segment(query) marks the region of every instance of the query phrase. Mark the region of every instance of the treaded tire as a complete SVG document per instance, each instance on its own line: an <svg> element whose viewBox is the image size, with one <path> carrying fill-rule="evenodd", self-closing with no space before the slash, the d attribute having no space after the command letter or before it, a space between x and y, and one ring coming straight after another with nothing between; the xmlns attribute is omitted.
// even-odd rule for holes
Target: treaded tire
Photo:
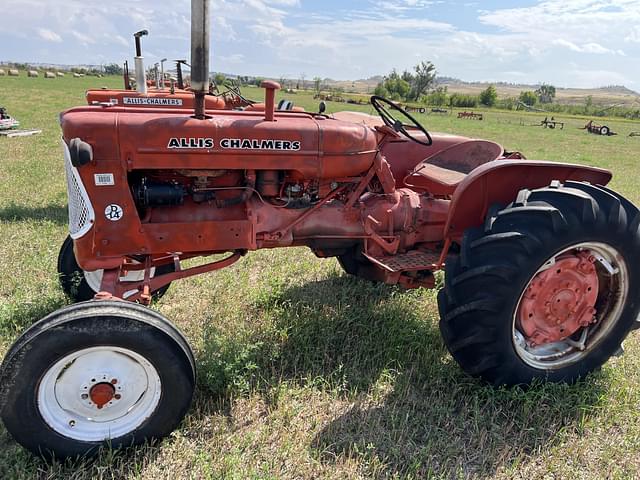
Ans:
<svg viewBox="0 0 640 480"><path fill-rule="evenodd" d="M180 332L159 313L136 304L120 301L90 301L72 305L56 311L33 325L15 342L4 359L0 373L0 412L5 426L17 442L35 454L51 458L61 458L95 454L100 446L108 444L113 448L141 444L147 440L165 437L177 427L190 407L195 386L195 361L187 342ZM44 419L38 404L38 392L44 376L59 360L82 349L105 346L127 349L142 357L153 366L160 379L161 391L157 405L137 428L119 437L104 441L84 441L63 435L50 426Z"/></svg>
<svg viewBox="0 0 640 480"><path fill-rule="evenodd" d="M471 229L464 233L460 253L447 257L445 287L439 292L440 328L445 343L449 351L465 372L497 385L530 384L535 378L558 382L573 382L599 367L616 351L630 330L634 328L640 305L637 293L640 289L640 236L638 231L640 216L636 207L620 196L605 188L568 180L564 185L555 182L549 187L532 191L520 190L515 202L502 209L495 207L491 209L482 228ZM535 368L523 361L516 351L513 339L513 319L521 294L540 267L555 254L582 242L599 242L613 247L623 256L628 272L628 298L613 328L577 362L554 369Z"/></svg>
<svg viewBox="0 0 640 480"><path fill-rule="evenodd" d="M376 278L376 267L367 259L362 254L363 245L356 245L348 250L346 253L337 256L338 263L345 272L350 275L359 277L370 281Z"/></svg>
<svg viewBox="0 0 640 480"><path fill-rule="evenodd" d="M336 257L339 264L345 273L356 276L359 270L360 263L357 258L357 253L355 249L350 249L347 253L340 255Z"/></svg>
<svg viewBox="0 0 640 480"><path fill-rule="evenodd" d="M73 240L68 235L61 247L58 257L57 267L60 284L65 294L74 302L80 302L92 300L97 292L91 286L87 281L84 272L75 259L73 248ZM158 300L166 293L171 284L170 283L151 293L155 301ZM157 274L164 274L174 272L175 268L173 264L168 264L156 268Z"/></svg>

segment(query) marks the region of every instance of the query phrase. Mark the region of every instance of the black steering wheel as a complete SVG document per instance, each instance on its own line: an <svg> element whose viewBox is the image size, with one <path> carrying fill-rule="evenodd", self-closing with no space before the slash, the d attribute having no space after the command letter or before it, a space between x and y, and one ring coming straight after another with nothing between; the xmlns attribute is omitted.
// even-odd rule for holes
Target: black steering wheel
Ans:
<svg viewBox="0 0 640 480"><path fill-rule="evenodd" d="M402 134L409 139L421 145L428 146L432 146L432 139L430 135L424 127L405 110L391 101L381 96L371 96L371 103L386 125L392 128L397 132ZM420 131L426 135L427 142L420 140L408 133L407 128L413 129L414 128ZM412 123L406 124L396 118L387 108L387 106L396 111L408 119Z"/></svg>

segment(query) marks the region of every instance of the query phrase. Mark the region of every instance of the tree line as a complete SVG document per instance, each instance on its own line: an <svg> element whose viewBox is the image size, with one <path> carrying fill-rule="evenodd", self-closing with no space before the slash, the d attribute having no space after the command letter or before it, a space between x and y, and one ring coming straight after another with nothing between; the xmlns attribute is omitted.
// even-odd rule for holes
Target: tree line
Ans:
<svg viewBox="0 0 640 480"><path fill-rule="evenodd" d="M458 93L449 93L447 86L439 86L436 77L437 72L433 63L428 61L421 61L411 70L406 70L401 73L394 69L375 87L374 94L388 98L395 101L400 101L422 103L438 106L446 106L471 108L479 106L496 107L500 102L495 85L490 85L477 95ZM539 103L544 104L552 104L556 94L556 88L548 84L543 84L534 91L522 91L518 98L504 99L503 103L515 105L521 103L529 106L533 106Z"/></svg>

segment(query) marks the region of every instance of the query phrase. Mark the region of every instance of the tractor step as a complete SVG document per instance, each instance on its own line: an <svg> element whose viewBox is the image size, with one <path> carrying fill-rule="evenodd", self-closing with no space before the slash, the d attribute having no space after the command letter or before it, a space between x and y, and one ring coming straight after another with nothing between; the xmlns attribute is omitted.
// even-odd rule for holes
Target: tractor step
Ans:
<svg viewBox="0 0 640 480"><path fill-rule="evenodd" d="M363 255L373 263L393 273L408 271L431 270L437 269L440 256L440 252L430 252L418 250L414 250L406 253L389 256L375 256L369 255L363 252Z"/></svg>

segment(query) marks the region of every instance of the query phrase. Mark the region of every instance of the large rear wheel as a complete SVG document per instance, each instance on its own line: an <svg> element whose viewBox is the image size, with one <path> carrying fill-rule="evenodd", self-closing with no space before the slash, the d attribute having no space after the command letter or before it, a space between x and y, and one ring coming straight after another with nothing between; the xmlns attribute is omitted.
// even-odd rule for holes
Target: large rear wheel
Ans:
<svg viewBox="0 0 640 480"><path fill-rule="evenodd" d="M522 190L514 203L503 209L495 209L488 217L483 228L472 229L466 232L458 255L447 258L445 288L439 293L440 329L449 351L465 371L496 384L527 384L536 379L572 382L599 367L612 355L619 351L623 340L636 323L640 306L637 296L640 285L640 243L638 210L629 202L607 189L577 182L568 182L533 191Z"/></svg>
<svg viewBox="0 0 640 480"><path fill-rule="evenodd" d="M108 443L113 448L138 444L168 435L181 421L190 406L195 383L195 364L190 348L179 331L158 313L136 304L118 301L91 301L73 305L57 311L32 326L19 338L6 355L0 374L0 400L2 418L7 429L19 443L37 455L61 458L95 453L100 446Z"/></svg>

